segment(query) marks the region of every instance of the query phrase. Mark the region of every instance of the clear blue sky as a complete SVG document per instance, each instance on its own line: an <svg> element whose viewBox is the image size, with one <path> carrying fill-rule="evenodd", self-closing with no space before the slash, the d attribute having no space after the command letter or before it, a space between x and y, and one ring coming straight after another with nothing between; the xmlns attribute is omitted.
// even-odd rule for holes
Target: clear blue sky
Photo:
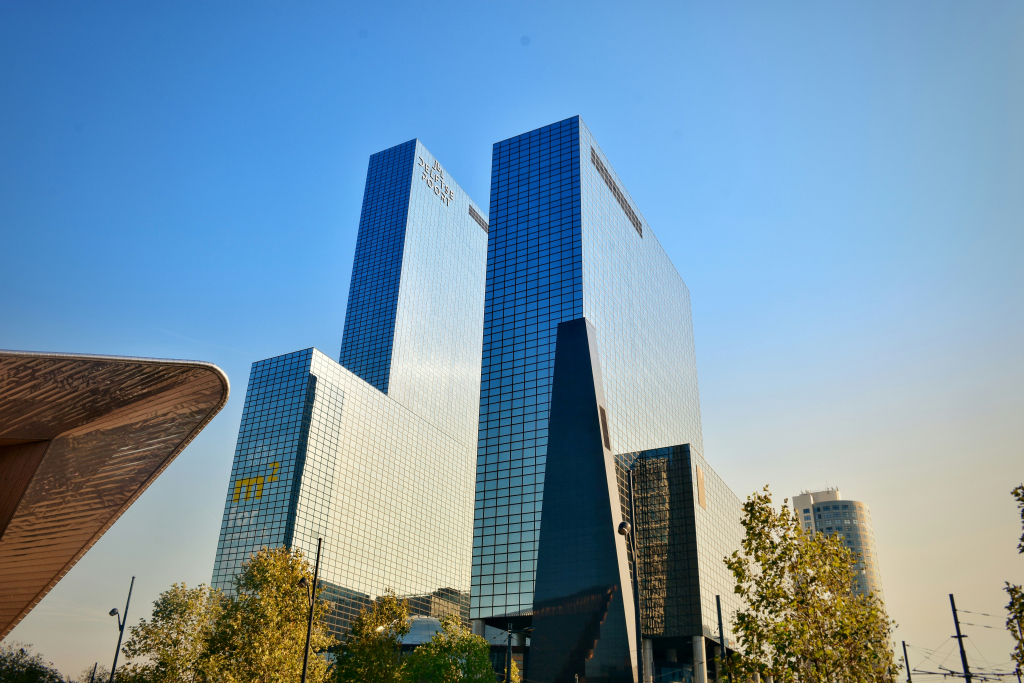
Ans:
<svg viewBox="0 0 1024 683"><path fill-rule="evenodd" d="M208 582L250 362L312 345L334 356L339 348L365 170L369 154L418 136L478 203L487 206L491 143L574 114L584 117L687 283L692 295L707 457L740 496L769 483L779 498L830 484L872 506L886 597L901 639L924 647L949 646L948 592L967 610L1000 614L1003 580L1024 581L1024 561L1013 549L1020 530L1008 491L1024 473L1024 3L921 2L733 3L514 2L313 4L290 2L5 2L0 12L0 348L199 359L215 362L228 372L235 389L228 407L10 637L33 644L70 674L111 657L117 633L108 609L121 606L131 574L138 575L132 622L172 581ZM993 662L1006 662L1009 640L997 630L972 629L970 643Z"/></svg>

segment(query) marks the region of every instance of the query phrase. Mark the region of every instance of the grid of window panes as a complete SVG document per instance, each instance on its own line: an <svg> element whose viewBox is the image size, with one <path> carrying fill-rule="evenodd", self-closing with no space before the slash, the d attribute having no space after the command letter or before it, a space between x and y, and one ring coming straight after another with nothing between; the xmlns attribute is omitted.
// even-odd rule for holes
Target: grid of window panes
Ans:
<svg viewBox="0 0 1024 683"><path fill-rule="evenodd" d="M687 444L700 455L703 451L695 351L689 293L687 287L588 128L580 122L582 222L583 315L596 327L613 453L625 453ZM633 217L643 224L642 234L633 226ZM602 161L605 174L594 164L595 156ZM618 193L612 191L604 175L617 185ZM623 210L622 200L632 207L632 216Z"/></svg>
<svg viewBox="0 0 1024 683"><path fill-rule="evenodd" d="M361 608L389 588L409 599L412 612L436 617L455 612L468 619L471 562L474 449L477 427L487 236L469 210L483 214L422 144L416 139L371 157L341 355L348 368L312 349L256 363L246 410L257 417L243 421L235 467L246 483L256 476L240 457L285 438L290 459L281 468L288 476L281 514L273 516L278 534L238 534L225 523L223 553L219 553L215 581L227 587L243 561L264 545L289 545L314 558L318 538L324 538L321 567L325 596L336 604L329 621L338 633ZM230 493L225 520L236 518ZM283 417L301 411L298 421Z"/></svg>
<svg viewBox="0 0 1024 683"><path fill-rule="evenodd" d="M717 613L715 595L721 596L722 611L726 637L731 637L733 615L743 606L734 593L735 580L721 559L740 549L744 533L741 521L743 515L742 502L701 455L691 450L691 474L696 489L696 467L700 467L703 474L706 508L696 505L694 519L696 528L700 595L704 635L717 640L718 636Z"/></svg>
<svg viewBox="0 0 1024 683"><path fill-rule="evenodd" d="M325 597L336 604L328 620L336 633L341 633L358 611L389 588L410 601L411 613L438 617L452 612L468 619L471 561L473 470L472 445L458 442L314 348L256 364L251 384L258 392L247 401L245 428L236 457L236 469L246 475L257 470L244 464L250 442L265 450L276 444L269 437L277 432L302 438L287 438L288 482L296 482L279 496L266 487L256 514L274 519L276 534L251 534L237 540L228 521L236 512L230 490L213 584L228 588L241 563L262 547L284 545L302 550L310 562L315 557L317 538L323 538L320 574Z"/></svg>
<svg viewBox="0 0 1024 683"><path fill-rule="evenodd" d="M855 592L859 594L873 593L884 600L869 507L860 501L841 500L814 504L814 513L800 513L805 517L813 514L816 530L829 535L840 534L843 538L845 545L859 558L856 567L859 577L855 585Z"/></svg>
<svg viewBox="0 0 1024 683"><path fill-rule="evenodd" d="M386 394L471 447L476 444L484 300L487 260L487 235L468 212L470 207L483 214L425 146L417 140L414 158L410 160L412 179L405 227L400 290L393 329L393 342Z"/></svg>
<svg viewBox="0 0 1024 683"><path fill-rule="evenodd" d="M301 469L300 454L304 453L303 436L308 429L307 398L311 350L257 362L252 365L230 479L211 585L229 591L233 588L232 579L246 560L261 547L282 545L288 543L288 527L294 505L292 493L296 471Z"/></svg>
<svg viewBox="0 0 1024 683"><path fill-rule="evenodd" d="M629 454L617 458L617 472L624 519L629 520L627 469L632 466L634 474L634 502L640 562L641 610L645 637L674 637L702 635L718 640L716 596L720 596L726 637L731 638L732 616L741 606L734 594L732 576L720 559L739 549L743 534L741 523L742 503L704 459L686 445ZM704 506L699 505L697 467L701 468L704 484Z"/></svg>
<svg viewBox="0 0 1024 683"><path fill-rule="evenodd" d="M596 327L613 450L622 453L687 443L699 453L702 445L695 359L688 290L585 125L577 116L496 144L493 149L488 266L480 413L474 559L473 618L481 618L531 608L542 498L548 410L557 323L585 316ZM591 159L599 157L604 175Z"/></svg>
<svg viewBox="0 0 1024 683"><path fill-rule="evenodd" d="M398 302L409 195L416 141L412 140L370 156L369 164L351 279L340 358L340 363L382 391L387 392L396 311Z"/></svg>
<svg viewBox="0 0 1024 683"><path fill-rule="evenodd" d="M547 438L547 417L557 324L583 316L579 172L579 120L575 117L499 143L493 146L480 411L474 544L474 582L471 615L475 618L518 611L532 606Z"/></svg>

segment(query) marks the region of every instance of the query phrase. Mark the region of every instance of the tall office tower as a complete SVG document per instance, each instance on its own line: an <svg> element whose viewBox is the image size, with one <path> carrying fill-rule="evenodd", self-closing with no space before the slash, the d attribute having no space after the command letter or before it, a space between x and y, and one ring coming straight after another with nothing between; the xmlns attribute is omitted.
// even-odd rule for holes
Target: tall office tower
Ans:
<svg viewBox="0 0 1024 683"><path fill-rule="evenodd" d="M703 682L710 645L704 638L719 639L715 595L721 595L726 623L736 608L731 580L720 558L739 546L741 504L704 461L689 291L588 129L577 116L495 144L493 148L474 539L471 615L478 633L484 626L517 630L532 626L528 647L519 637L528 679L539 681L633 681L642 660L645 680L673 680L687 667ZM638 639L631 542L638 545L642 629ZM636 507L633 536L615 533ZM650 532L661 524L664 539Z"/></svg>
<svg viewBox="0 0 1024 683"><path fill-rule="evenodd" d="M854 591L859 594L872 593L884 600L869 507L861 501L843 500L839 488L830 488L823 491L811 492L803 491L793 498L793 507L805 530L819 532L830 535L841 534L845 544L859 559L857 564L858 576Z"/></svg>
<svg viewBox="0 0 1024 683"><path fill-rule="evenodd" d="M253 363L225 506L212 584L228 591L243 562L263 546L299 547L312 562L319 538L324 538L320 575L336 608L330 618L334 631L346 628L351 617L388 587L409 599L414 614L437 616L454 612L468 618L471 563L473 476L486 263L487 225L484 215L417 139L371 156L366 182L340 364L313 348Z"/></svg>

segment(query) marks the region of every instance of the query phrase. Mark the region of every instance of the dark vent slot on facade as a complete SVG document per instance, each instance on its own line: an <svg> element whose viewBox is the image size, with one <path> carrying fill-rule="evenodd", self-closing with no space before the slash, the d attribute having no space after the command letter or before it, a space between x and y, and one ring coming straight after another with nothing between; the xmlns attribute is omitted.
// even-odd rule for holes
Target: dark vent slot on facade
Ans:
<svg viewBox="0 0 1024 683"><path fill-rule="evenodd" d="M594 165L611 192L642 239L643 234L643 230L641 221L633 210L625 196L618 187L611 175L601 160L593 146L591 149L591 158Z"/></svg>
<svg viewBox="0 0 1024 683"><path fill-rule="evenodd" d="M607 450L611 450L610 437L606 411L603 406L599 406L600 417L602 434L604 445Z"/></svg>
<svg viewBox="0 0 1024 683"><path fill-rule="evenodd" d="M488 233L488 224L486 220L471 206L469 206L469 215L478 223L485 233Z"/></svg>

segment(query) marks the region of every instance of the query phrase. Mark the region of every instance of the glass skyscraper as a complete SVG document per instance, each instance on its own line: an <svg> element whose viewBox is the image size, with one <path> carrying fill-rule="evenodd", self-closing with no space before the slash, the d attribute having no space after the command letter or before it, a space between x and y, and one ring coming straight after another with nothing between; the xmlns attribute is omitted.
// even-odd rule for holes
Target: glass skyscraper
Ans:
<svg viewBox="0 0 1024 683"><path fill-rule="evenodd" d="M858 574L853 591L859 595L872 594L884 601L884 597L869 505L861 501L843 499L839 488L830 488L823 491L810 492L802 491L792 499L793 508L805 531L840 535L845 545L857 558L856 570Z"/></svg>
<svg viewBox="0 0 1024 683"><path fill-rule="evenodd" d="M662 507L688 535L692 566L677 561L666 580L679 587L669 607L663 592L651 598L677 617L649 644L645 677L649 679L655 662L688 664L701 680L705 637L717 637L716 594L728 616L737 608L720 551L738 547L740 503L704 462L689 291L591 133L577 116L493 145L475 509L471 617L496 627L533 625L526 676L537 681L633 681L640 658L632 586L633 556L625 537L615 535L617 525L632 518L629 473L640 460L670 459L679 495L661 497ZM645 570L644 535L637 532L641 579Z"/></svg>
<svg viewBox="0 0 1024 683"><path fill-rule="evenodd" d="M357 612L388 587L410 600L413 613L436 616L454 612L468 619L471 561L474 450L479 386L488 222L484 215L419 141L413 140L370 156L339 363L313 348L253 363L227 494L212 584L229 591L242 563L263 546L299 547L312 562L319 537L324 539L320 573L328 598L337 603L331 617L333 629L340 632Z"/></svg>

